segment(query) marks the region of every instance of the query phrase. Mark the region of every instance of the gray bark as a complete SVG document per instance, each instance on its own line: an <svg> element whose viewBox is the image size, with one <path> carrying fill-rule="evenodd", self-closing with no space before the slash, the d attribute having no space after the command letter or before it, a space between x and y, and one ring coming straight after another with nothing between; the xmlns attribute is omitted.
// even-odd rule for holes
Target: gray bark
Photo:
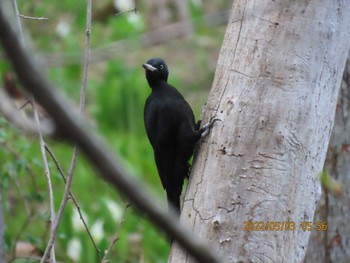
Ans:
<svg viewBox="0 0 350 263"><path fill-rule="evenodd" d="M234 4L219 58L204 122L214 115L223 121L216 123L206 143L202 144L195 161L180 220L190 225L195 233L210 241L213 247L233 262L303 262L311 231L302 231L302 222L313 222L314 213L321 191L319 176L323 167L333 124L336 105L342 74L350 44L350 1L323 0L315 1L288 1L284 0L268 1L236 0ZM172 247L169 262L195 262L176 244ZM260 222L256 231L245 231L246 222ZM277 232L278 227L284 229Z"/></svg>

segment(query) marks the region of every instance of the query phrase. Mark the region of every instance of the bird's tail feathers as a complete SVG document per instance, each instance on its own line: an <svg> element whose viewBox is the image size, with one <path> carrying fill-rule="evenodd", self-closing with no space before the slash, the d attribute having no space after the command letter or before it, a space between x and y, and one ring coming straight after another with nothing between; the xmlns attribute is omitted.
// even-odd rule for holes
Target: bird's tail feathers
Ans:
<svg viewBox="0 0 350 263"><path fill-rule="evenodd" d="M189 171L189 165L187 161L188 160L183 160L179 161L176 161L172 175L170 180L173 182L169 182L169 186L167 190L167 195L168 203L173 205L177 212L180 214L180 198L182 190L183 184L185 178L188 177Z"/></svg>

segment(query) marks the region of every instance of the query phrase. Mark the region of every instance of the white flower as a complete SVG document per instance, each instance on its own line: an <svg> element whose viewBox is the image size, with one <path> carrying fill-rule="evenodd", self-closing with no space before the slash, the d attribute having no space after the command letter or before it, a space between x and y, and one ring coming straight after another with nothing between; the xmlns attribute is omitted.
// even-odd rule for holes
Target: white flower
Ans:
<svg viewBox="0 0 350 263"><path fill-rule="evenodd" d="M144 25L144 23L143 23L141 15L139 13L131 12L129 13L128 14L127 19L130 24L134 26L134 28L139 29L139 30L143 29Z"/></svg>
<svg viewBox="0 0 350 263"><path fill-rule="evenodd" d="M130 0L114 0L114 6L115 6L117 10L122 11L124 11L129 10L134 8L134 1Z"/></svg>
<svg viewBox="0 0 350 263"><path fill-rule="evenodd" d="M80 239L74 238L70 240L69 241L67 245L67 253L68 257L75 261L79 261L80 259L81 252L82 248L82 246L79 240Z"/></svg>
<svg viewBox="0 0 350 263"><path fill-rule="evenodd" d="M121 208L117 203L110 199L106 199L105 202L108 209L110 213L114 220L114 221L119 222L121 218L122 214L122 210Z"/></svg>
<svg viewBox="0 0 350 263"><path fill-rule="evenodd" d="M70 25L67 21L61 20L61 22L60 20L56 26L56 30L55 28L57 34L62 37L65 37L70 33L71 29Z"/></svg>
<svg viewBox="0 0 350 263"><path fill-rule="evenodd" d="M98 219L92 226L90 230L92 236L96 242L100 242L104 236L103 226L104 222L100 219Z"/></svg>
<svg viewBox="0 0 350 263"><path fill-rule="evenodd" d="M83 223L77 210L78 209L74 209L71 221L72 219L72 224L75 231L78 232L85 231L85 227ZM86 223L87 225L88 223L88 218L86 214L81 210L81 213Z"/></svg>

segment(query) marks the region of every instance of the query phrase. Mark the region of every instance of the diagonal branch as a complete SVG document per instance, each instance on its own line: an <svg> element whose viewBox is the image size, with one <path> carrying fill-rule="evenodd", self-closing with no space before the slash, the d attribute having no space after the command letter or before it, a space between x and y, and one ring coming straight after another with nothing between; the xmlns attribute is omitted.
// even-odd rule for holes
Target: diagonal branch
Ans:
<svg viewBox="0 0 350 263"><path fill-rule="evenodd" d="M91 240L96 251L100 258L100 254L101 252L92 236L92 235L89 229L81 211L81 208L78 202L72 192L69 192L69 196L72 200L74 204L75 205L81 220L89 236L90 240ZM60 174L65 184L67 183L67 179L62 168L61 167L56 157L53 152L48 146L49 145L45 145L45 148L47 152L48 152L56 166L56 167Z"/></svg>
<svg viewBox="0 0 350 263"><path fill-rule="evenodd" d="M56 221L55 211L54 206L54 197L52 185L50 172L46 154L45 149L45 144L40 128L40 123L37 111L35 102L34 97L32 97L31 102L33 110L34 117L37 124L39 136L39 140L41 153L44 165L45 171L46 181L47 179L49 190L50 207L51 223L51 233L53 233L55 229ZM55 263L56 262L54 249L53 250L52 246L48 252L51 256L51 262Z"/></svg>
<svg viewBox="0 0 350 263"><path fill-rule="evenodd" d="M35 61L33 57L23 46L18 39L16 34L8 20L2 2L0 2L0 41L19 79L27 90L32 92L40 103L52 117L56 124L56 135L77 144L102 177L127 197L136 206L148 216L155 225L171 236L194 257L198 261L202 263L217 263L225 261L212 251L209 246L205 246L186 226L179 224L174 213L167 213L165 208L160 206L156 199L146 192L147 186L138 181L120 165L120 161L110 152L105 144L87 124L68 102L62 98L61 94L54 87L43 73L43 71Z"/></svg>
<svg viewBox="0 0 350 263"><path fill-rule="evenodd" d="M70 194L70 190L76 165L79 152L78 144L74 146L72 159L69 171L64 194L62 200L53 231L52 232L47 246L43 256L40 262L43 263L48 259L49 252L54 244L57 234L58 229ZM85 49L83 78L82 83L80 95L80 114L83 115L85 103L86 86L87 84L89 66L90 52L90 44L91 22L92 0L87 0L86 30L86 38ZM100 259L100 254L98 248L97 250L98 255ZM95 247L97 248L95 244L94 242Z"/></svg>
<svg viewBox="0 0 350 263"><path fill-rule="evenodd" d="M115 244L118 241L119 237L120 230L123 224L125 219L126 213L130 205L130 204L128 201L125 205L125 207L119 223L117 227L116 232L113 237L108 248L105 253L101 261L102 263L106 263L109 262L108 259L107 259Z"/></svg>
<svg viewBox="0 0 350 263"><path fill-rule="evenodd" d="M54 201L54 197L52 185L50 172L46 154L45 149L45 141L44 141L39 118L38 113L36 107L34 96L32 96L30 100L32 108L33 108L33 113L38 132L40 147L43 162L44 166L46 179L48 183L49 193L50 206L51 228L51 232L53 232L56 218L55 216ZM12 0L13 6L16 16L17 21L17 25L19 29L20 40L22 44L23 46L24 44L24 39L23 32L20 19L20 16L16 0ZM49 252L51 257L49 262L56 263L55 252L54 248L50 248Z"/></svg>

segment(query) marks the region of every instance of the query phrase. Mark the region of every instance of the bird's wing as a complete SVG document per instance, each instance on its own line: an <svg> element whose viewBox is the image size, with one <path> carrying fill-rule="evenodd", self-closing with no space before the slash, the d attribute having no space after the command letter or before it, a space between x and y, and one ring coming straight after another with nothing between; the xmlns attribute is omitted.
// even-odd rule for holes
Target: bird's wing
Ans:
<svg viewBox="0 0 350 263"><path fill-rule="evenodd" d="M174 139L176 133L177 119L176 109L174 109L174 103L172 99L157 99L159 98L147 100L145 107L145 114L144 116L146 131L149 138L153 147L157 145L165 145Z"/></svg>
<svg viewBox="0 0 350 263"><path fill-rule="evenodd" d="M178 157L178 147L181 142L178 137L179 127L179 120L181 116L181 106L183 106L180 99L176 97L166 97L156 98L152 97L146 102L145 111L145 123L147 134L154 150L155 159L159 175L163 186L167 190L171 189L168 182L173 176L176 161Z"/></svg>
<svg viewBox="0 0 350 263"><path fill-rule="evenodd" d="M170 179L174 170L174 166L175 162L174 161L176 157L175 155L175 151L174 147L169 148L165 148L160 146L157 146L154 150L154 154L157 168L159 176L161 180L163 187L165 190L169 190L171 188L171 184Z"/></svg>

